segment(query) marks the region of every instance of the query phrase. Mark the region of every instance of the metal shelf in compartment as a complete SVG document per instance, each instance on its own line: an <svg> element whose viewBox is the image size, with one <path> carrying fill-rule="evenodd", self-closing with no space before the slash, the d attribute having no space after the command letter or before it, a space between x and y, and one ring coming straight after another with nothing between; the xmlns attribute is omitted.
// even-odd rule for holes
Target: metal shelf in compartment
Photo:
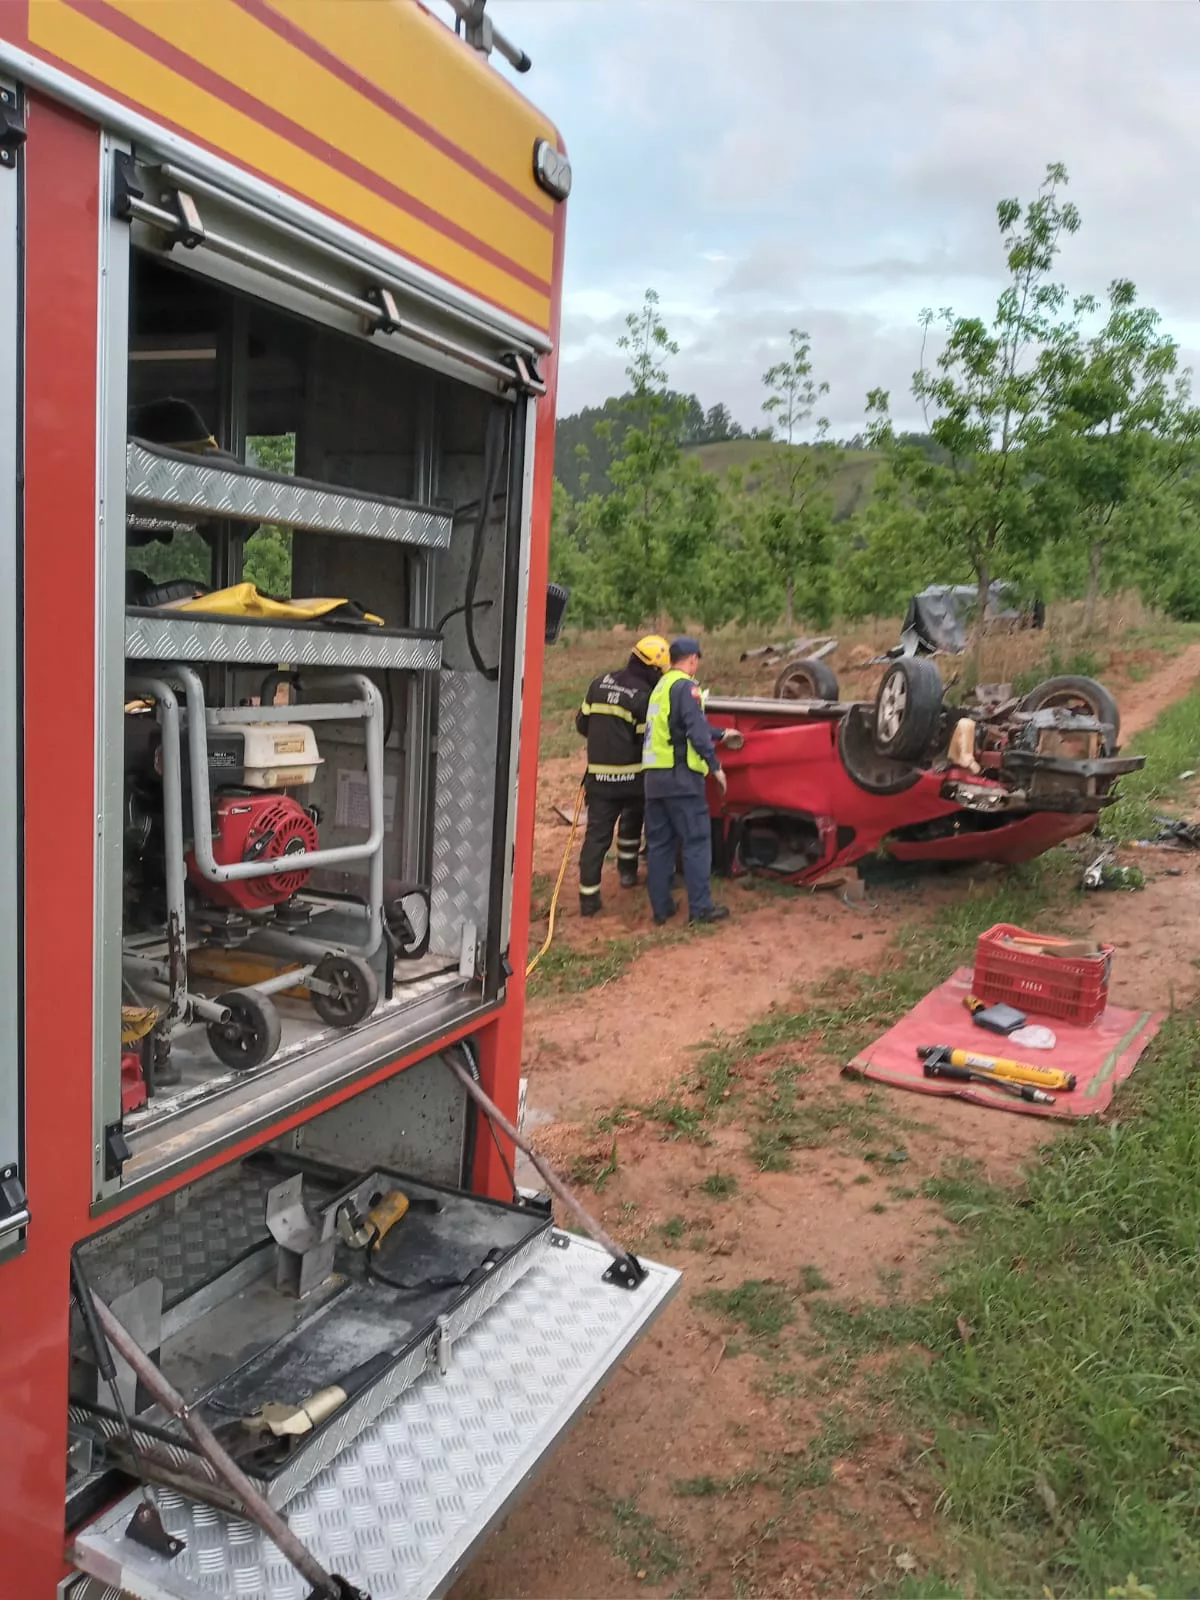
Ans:
<svg viewBox="0 0 1200 1600"><path fill-rule="evenodd" d="M450 545L452 518L450 512L370 493L248 467L230 459L216 459L158 447L133 438L127 444L126 497L130 507L168 514L173 519L196 521L214 518L257 524L277 524L303 531L368 538L442 550Z"/></svg>
<svg viewBox="0 0 1200 1600"><path fill-rule="evenodd" d="M193 612L129 609L126 614L124 651L127 660L278 666L282 664L297 668L336 667L359 670L437 671L440 666L442 646L438 636L413 631L372 628L342 630L284 622L220 618Z"/></svg>

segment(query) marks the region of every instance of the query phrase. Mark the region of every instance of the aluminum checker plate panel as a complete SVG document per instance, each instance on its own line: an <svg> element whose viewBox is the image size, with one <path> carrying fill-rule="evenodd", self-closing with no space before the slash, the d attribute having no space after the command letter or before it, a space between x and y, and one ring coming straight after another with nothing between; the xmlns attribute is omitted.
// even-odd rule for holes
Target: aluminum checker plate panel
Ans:
<svg viewBox="0 0 1200 1600"><path fill-rule="evenodd" d="M390 634L379 631L364 631L219 620L194 613L174 615L148 612L129 612L125 620L125 657L134 660L204 662L271 666L285 663L294 667L342 667L356 669L434 671L441 665L441 641L417 634Z"/></svg>
<svg viewBox="0 0 1200 1600"><path fill-rule="evenodd" d="M178 513L185 512L258 523L276 523L303 530L378 539L438 549L449 547L453 519L449 513L369 494L246 469L232 464L217 464L180 453L158 451L134 439L127 444L126 493L131 504Z"/></svg>
<svg viewBox="0 0 1200 1600"><path fill-rule="evenodd" d="M635 1292L602 1282L608 1255L591 1242L570 1236L568 1248L543 1251L539 1262L452 1348L448 1374L430 1372L287 1508L288 1523L327 1568L367 1591L373 1600L424 1600L446 1592L477 1546L625 1354L677 1291L679 1272L644 1261L649 1276ZM71 1554L78 1569L141 1600L307 1600L308 1587L258 1529L164 1490L156 1497L168 1531L187 1540L187 1549L171 1563L123 1537L140 1496L133 1493L76 1536Z"/></svg>
<svg viewBox="0 0 1200 1600"><path fill-rule="evenodd" d="M487 925L492 853L494 796L492 778L496 767L497 686L474 672L443 670L440 675L440 692L431 906L431 948L440 955L458 954L463 923L474 924L481 940Z"/></svg>

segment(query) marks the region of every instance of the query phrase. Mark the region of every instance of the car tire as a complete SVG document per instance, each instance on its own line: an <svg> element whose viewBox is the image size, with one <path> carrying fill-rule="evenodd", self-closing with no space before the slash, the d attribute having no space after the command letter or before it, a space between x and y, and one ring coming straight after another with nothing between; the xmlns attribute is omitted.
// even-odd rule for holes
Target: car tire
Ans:
<svg viewBox="0 0 1200 1600"><path fill-rule="evenodd" d="M1112 729L1111 736L1105 740L1105 755L1112 755L1117 749L1120 731L1120 713L1115 699L1106 688L1094 679L1075 675L1061 675L1050 678L1038 685L1020 701L1019 710L1027 713L1059 706L1084 711Z"/></svg>
<svg viewBox="0 0 1200 1600"><path fill-rule="evenodd" d="M920 768L879 753L874 743L874 719L870 707L855 707L843 717L838 725L837 740L838 754L845 770L855 785L867 793L879 796L899 795L914 787L924 776Z"/></svg>
<svg viewBox="0 0 1200 1600"><path fill-rule="evenodd" d="M806 658L788 663L779 673L774 682L773 698L788 700L810 700L837 702L839 695L839 685L835 672L821 661Z"/></svg>
<svg viewBox="0 0 1200 1600"><path fill-rule="evenodd" d="M876 700L874 719L874 744L878 753L898 761L913 762L926 757L939 731L943 707L943 686L937 667L925 658L911 656L898 658L888 668L881 682Z"/></svg>

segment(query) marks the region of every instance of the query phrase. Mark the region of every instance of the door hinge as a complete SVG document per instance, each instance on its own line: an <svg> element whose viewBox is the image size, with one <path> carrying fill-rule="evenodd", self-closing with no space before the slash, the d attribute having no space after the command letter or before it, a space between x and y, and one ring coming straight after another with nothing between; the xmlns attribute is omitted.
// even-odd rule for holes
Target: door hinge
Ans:
<svg viewBox="0 0 1200 1600"><path fill-rule="evenodd" d="M114 154L114 172L113 211L118 220L132 221L133 202L145 200L145 188L133 156L128 152L118 149Z"/></svg>
<svg viewBox="0 0 1200 1600"><path fill-rule="evenodd" d="M10 1165L0 1169L0 1222L28 1209L26 1192L15 1165Z"/></svg>
<svg viewBox="0 0 1200 1600"><path fill-rule="evenodd" d="M0 87L0 166L12 168L16 165L17 152L26 143L27 131L15 90Z"/></svg>
<svg viewBox="0 0 1200 1600"><path fill-rule="evenodd" d="M546 384L538 368L536 359L532 356L517 352L513 352L502 358L513 374L513 387L520 393L535 397L544 396L547 391Z"/></svg>

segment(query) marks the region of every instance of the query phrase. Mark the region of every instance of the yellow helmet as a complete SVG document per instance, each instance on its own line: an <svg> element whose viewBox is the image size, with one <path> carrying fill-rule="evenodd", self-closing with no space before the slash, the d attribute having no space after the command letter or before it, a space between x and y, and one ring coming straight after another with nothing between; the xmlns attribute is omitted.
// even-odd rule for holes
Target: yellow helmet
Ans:
<svg viewBox="0 0 1200 1600"><path fill-rule="evenodd" d="M667 671L670 663L668 642L663 636L649 635L638 640L632 652L641 662L662 672Z"/></svg>

